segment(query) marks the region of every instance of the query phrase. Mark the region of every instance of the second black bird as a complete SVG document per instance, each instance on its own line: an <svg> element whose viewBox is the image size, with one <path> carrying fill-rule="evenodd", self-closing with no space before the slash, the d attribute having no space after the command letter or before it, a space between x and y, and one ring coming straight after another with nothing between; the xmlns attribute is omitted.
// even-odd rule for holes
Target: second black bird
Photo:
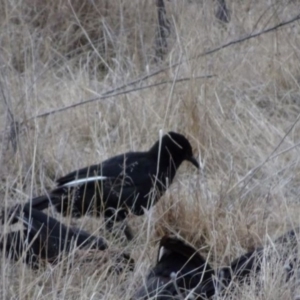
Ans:
<svg viewBox="0 0 300 300"><path fill-rule="evenodd" d="M14 214L14 222L21 221L23 224L24 229L11 232L4 235L0 241L0 249L6 251L6 255L15 261L21 259L19 258L24 257L26 263L30 265L34 268L38 267L41 260L47 261L53 263L57 261L63 253L66 253L75 248L84 249L92 249L103 250L107 249L107 245L104 239L91 235L85 231L72 227L68 227L64 225L57 220L47 215L40 211L25 206L24 208L19 207L17 211Z"/></svg>

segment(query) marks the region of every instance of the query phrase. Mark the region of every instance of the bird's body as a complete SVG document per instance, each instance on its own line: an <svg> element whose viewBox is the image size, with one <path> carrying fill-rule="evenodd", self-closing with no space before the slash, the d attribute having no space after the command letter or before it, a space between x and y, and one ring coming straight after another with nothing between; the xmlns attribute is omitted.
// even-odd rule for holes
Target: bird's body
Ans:
<svg viewBox="0 0 300 300"><path fill-rule="evenodd" d="M177 170L183 161L187 160L191 162L199 169L199 165L193 155L191 146L189 142L183 135L174 132L170 132L153 145L148 152L128 152L111 158L99 164L97 164L72 172L57 180L57 187L46 195L32 199L27 205L39 210L44 209L50 205L54 205L57 211L67 215L71 215L75 217L80 217L87 214L97 216L103 214L108 221L108 227L111 227L114 221L120 221L124 220L130 211L136 215L144 215L144 209L148 209L156 203L172 182ZM130 233L126 236L130 239Z"/></svg>
<svg viewBox="0 0 300 300"><path fill-rule="evenodd" d="M40 211L25 206L22 210L20 209L14 214L15 221L20 220L23 224L24 229L8 233L9 234L4 235L0 243L0 249L5 250L7 255L12 259L16 261L24 255L26 263L33 267L37 267L40 261L43 260L53 263L57 261L63 253L68 252L75 248L84 249L92 249L103 250L107 249L107 245L104 239L97 237L77 228L67 227L55 219L47 215Z"/></svg>
<svg viewBox="0 0 300 300"><path fill-rule="evenodd" d="M107 210L121 210L122 208L127 211L127 206L136 215L142 215L144 212L142 207L148 209L151 205L152 196L154 203L158 200L162 192L167 188L167 177L172 182L175 174L165 174L165 172L161 172L160 177L156 181L157 167L157 162L155 158L150 157L144 152L133 153L128 153L120 155L105 161L101 164L96 165L73 172L57 180L58 187L50 193L54 195L65 195L64 201L56 205L57 210L67 215L70 208L69 203L64 202L69 200L68 194L73 195L72 203L73 207L71 212L74 217L79 216L96 213L98 215Z"/></svg>

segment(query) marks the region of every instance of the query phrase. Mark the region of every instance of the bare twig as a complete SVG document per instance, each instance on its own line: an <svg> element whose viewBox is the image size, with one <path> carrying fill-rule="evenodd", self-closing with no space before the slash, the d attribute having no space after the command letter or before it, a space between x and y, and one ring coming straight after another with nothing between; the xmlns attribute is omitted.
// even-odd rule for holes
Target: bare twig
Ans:
<svg viewBox="0 0 300 300"><path fill-rule="evenodd" d="M300 14L295 17L287 21L282 22L276 25L262 31L245 36L245 37L234 40L208 51L202 53L193 57L177 63L175 63L169 67L165 68L165 70L171 68L175 67L180 64L194 60L207 55L212 54L229 47L233 45L238 44L251 39L258 37L262 35L270 32L275 31L280 28L287 25L297 21L300 19Z"/></svg>
<svg viewBox="0 0 300 300"><path fill-rule="evenodd" d="M281 154L286 152L289 150L293 149L295 147L290 147L289 149L281 151L280 153L276 154L275 155L276 151L280 148L284 141L299 121L300 119L300 113L298 116L287 132L285 134L278 144L274 149L266 158L266 159L257 166L251 170L240 180L226 193L228 193L242 183L245 182L244 186L243 187L240 192L241 195L243 191L256 173L270 160L276 157Z"/></svg>
<svg viewBox="0 0 300 300"><path fill-rule="evenodd" d="M134 88L131 89L126 91L122 91L117 93L111 94L105 94L83 101L75 103L71 105L67 106L54 110L49 111L30 118L27 121L38 118L44 117L49 115L58 113L78 106L94 102L96 101L105 99L118 96L123 95L134 92L150 88L155 87L166 84L173 84L174 80L167 80L169 81L164 81L152 84L145 86ZM216 75L205 75L207 76L188 77L175 80L175 84L176 83L188 81L197 79L210 78L214 77Z"/></svg>
<svg viewBox="0 0 300 300"><path fill-rule="evenodd" d="M262 13L257 20L254 26L253 27L253 33L257 28L259 23L266 18L267 18L267 14L268 14L270 10L274 10L273 11L271 15L267 20L263 26L263 28L267 28L265 27L268 26L270 22L275 15L278 15L279 10L278 4L281 4L282 2L281 0L277 0L276 2L268 6ZM286 6L289 5L292 0L290 0L287 4Z"/></svg>

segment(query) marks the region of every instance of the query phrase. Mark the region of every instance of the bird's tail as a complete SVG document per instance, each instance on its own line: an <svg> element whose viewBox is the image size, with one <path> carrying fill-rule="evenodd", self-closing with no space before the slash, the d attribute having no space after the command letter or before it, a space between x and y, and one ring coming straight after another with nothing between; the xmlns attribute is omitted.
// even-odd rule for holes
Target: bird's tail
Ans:
<svg viewBox="0 0 300 300"><path fill-rule="evenodd" d="M38 210L43 210L47 208L52 205L56 206L57 205L61 202L61 198L58 196L54 194L47 194L49 195L44 195L40 196L30 199L27 203L23 204L18 204L12 207L6 208L3 209L0 216L1 223L12 224L18 222L18 217L23 208L24 207L28 209L31 207L32 208Z"/></svg>

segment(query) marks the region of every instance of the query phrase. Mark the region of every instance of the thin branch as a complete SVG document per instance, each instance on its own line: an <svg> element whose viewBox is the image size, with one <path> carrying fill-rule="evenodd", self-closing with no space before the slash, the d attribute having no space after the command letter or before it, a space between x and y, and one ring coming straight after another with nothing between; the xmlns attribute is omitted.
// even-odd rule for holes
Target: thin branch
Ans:
<svg viewBox="0 0 300 300"><path fill-rule="evenodd" d="M248 35L242 38L237 39L229 42L211 50L209 50L189 59L187 59L184 61L173 64L171 67L165 68L166 69L177 66L178 64L182 64L182 63L191 61L207 55L215 53L228 47L233 45L238 44L251 39L258 37L262 35L276 30L282 27L292 23L300 19L300 14L295 17L289 20L278 24L265 30L261 31L260 32Z"/></svg>
<svg viewBox="0 0 300 300"><path fill-rule="evenodd" d="M43 117L58 113L78 106L94 102L96 101L114 97L138 91L155 87L166 84L172 84L182 82L199 79L207 78L211 78L215 76L216 75L206 75L204 76L188 77L175 80L176 81L172 80L164 81L152 84L145 86L134 88L131 89L126 91L122 91L117 93L111 94L104 94L97 97L91 98L87 100L75 103L58 109L53 110L37 115L26 120L27 121L34 119Z"/></svg>
<svg viewBox="0 0 300 300"><path fill-rule="evenodd" d="M226 192L228 193L230 192L239 185L247 179L247 181L244 185L240 192L241 195L243 191L254 176L268 161L294 148L295 147L291 147L289 148L284 150L277 154L275 154L276 152L280 147L296 125L299 122L300 118L300 113L298 116L287 132L285 134L278 144L274 149L266 158L266 159L257 166L251 170L229 190Z"/></svg>

